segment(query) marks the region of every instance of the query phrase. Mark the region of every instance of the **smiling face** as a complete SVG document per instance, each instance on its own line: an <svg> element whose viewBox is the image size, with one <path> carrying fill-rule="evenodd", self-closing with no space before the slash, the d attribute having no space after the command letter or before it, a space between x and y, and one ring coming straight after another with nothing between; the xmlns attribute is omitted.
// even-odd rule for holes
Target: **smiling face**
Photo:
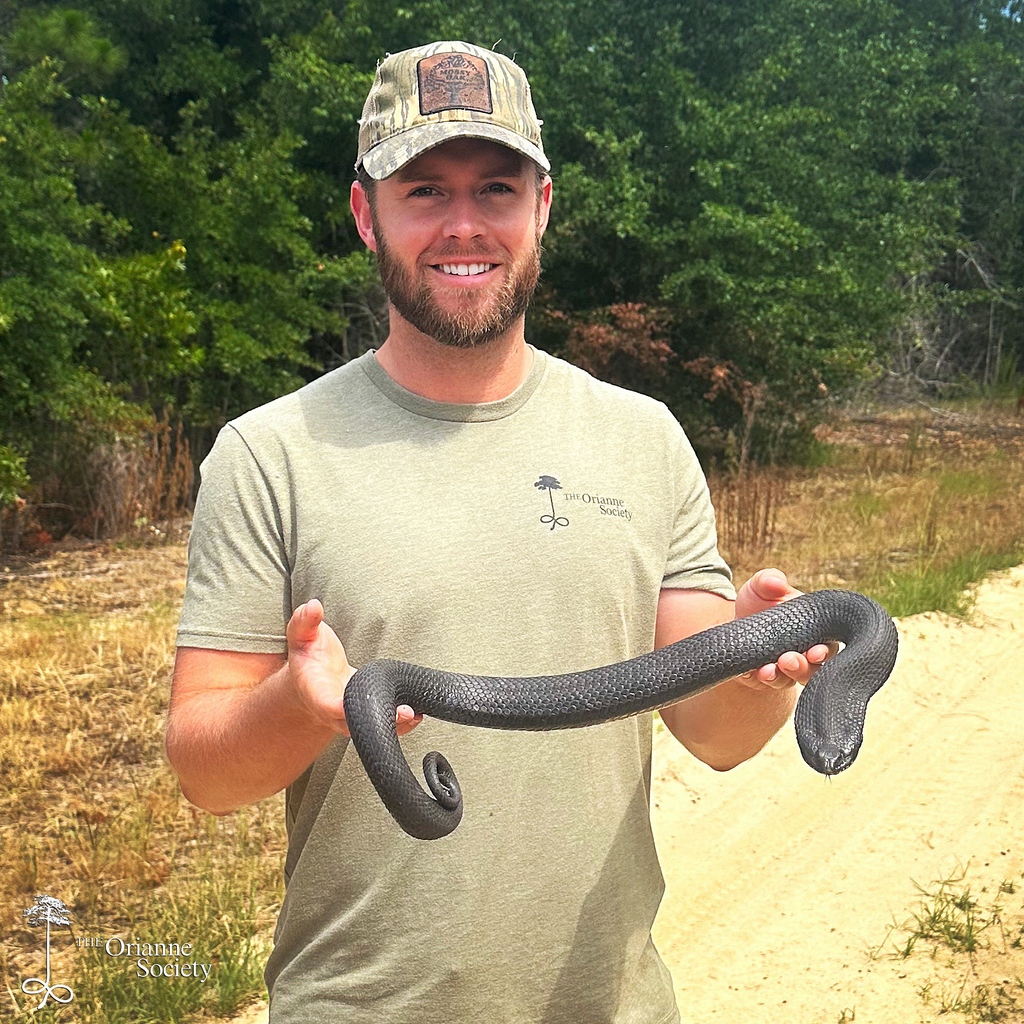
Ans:
<svg viewBox="0 0 1024 1024"><path fill-rule="evenodd" d="M540 238L547 224L552 186L547 178L538 190L535 165L514 151L484 140L459 138L432 149L374 187L372 201L360 184L353 185L352 204L361 237L377 255L382 281L394 312L418 331L444 345L465 348L478 346L519 330L540 273Z"/></svg>

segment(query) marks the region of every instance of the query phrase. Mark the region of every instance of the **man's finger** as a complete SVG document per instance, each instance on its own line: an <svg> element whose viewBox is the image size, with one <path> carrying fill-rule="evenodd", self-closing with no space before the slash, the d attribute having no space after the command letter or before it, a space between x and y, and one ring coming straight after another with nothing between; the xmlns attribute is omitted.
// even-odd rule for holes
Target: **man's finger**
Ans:
<svg viewBox="0 0 1024 1024"><path fill-rule="evenodd" d="M798 675L807 671L807 660L802 656L795 652L787 652L778 659L777 665L781 671L790 676Z"/></svg>
<svg viewBox="0 0 1024 1024"><path fill-rule="evenodd" d="M821 665L833 653L829 645L824 644L820 644L814 646L807 651L805 656L808 662L815 665Z"/></svg>
<svg viewBox="0 0 1024 1024"><path fill-rule="evenodd" d="M396 712L396 728L399 735L404 735L422 720L423 716L414 712L412 708L407 705L399 705Z"/></svg>

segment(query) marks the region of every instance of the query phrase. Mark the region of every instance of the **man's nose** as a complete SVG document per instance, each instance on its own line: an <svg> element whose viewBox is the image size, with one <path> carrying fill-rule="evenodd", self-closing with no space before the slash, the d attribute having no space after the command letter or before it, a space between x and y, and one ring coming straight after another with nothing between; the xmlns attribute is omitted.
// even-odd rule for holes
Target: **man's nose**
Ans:
<svg viewBox="0 0 1024 1024"><path fill-rule="evenodd" d="M479 237L484 233L484 225L479 206L474 196L462 194L451 196L445 210L444 233L448 238L457 239L469 239Z"/></svg>

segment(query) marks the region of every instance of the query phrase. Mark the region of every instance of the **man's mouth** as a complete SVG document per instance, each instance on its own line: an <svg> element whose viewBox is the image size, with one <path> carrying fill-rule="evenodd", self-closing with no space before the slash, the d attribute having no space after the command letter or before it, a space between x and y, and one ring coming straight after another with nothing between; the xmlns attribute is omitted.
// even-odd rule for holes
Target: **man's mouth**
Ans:
<svg viewBox="0 0 1024 1024"><path fill-rule="evenodd" d="M491 263L473 263L469 264L459 263L441 263L433 265L434 268L445 274L453 276L476 276L488 272L499 265Z"/></svg>

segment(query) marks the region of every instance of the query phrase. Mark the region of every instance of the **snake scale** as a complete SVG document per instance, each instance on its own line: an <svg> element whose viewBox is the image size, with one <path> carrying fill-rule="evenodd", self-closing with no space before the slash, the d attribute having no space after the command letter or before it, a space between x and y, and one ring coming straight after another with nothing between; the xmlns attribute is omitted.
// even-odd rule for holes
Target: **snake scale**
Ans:
<svg viewBox="0 0 1024 1024"><path fill-rule="evenodd" d="M720 625L649 653L621 663L569 674L521 678L483 677L431 669L391 660L372 661L355 673L344 690L344 709L351 738L369 777L389 812L407 833L419 839L435 839L450 834L460 823L463 811L460 787L449 762L438 751L427 754L422 765L431 796L419 785L402 752L395 726L397 706L405 703L421 714L465 725L508 730L542 731L595 725L663 707L700 692L724 680L772 662L788 651L803 651L816 644L837 641L846 646L818 669L799 697L794 717L798 745L807 764L824 775L839 774L855 760L862 742L867 703L892 672L899 642L893 621L875 601L851 591L823 590L796 598L756 614Z"/></svg>

